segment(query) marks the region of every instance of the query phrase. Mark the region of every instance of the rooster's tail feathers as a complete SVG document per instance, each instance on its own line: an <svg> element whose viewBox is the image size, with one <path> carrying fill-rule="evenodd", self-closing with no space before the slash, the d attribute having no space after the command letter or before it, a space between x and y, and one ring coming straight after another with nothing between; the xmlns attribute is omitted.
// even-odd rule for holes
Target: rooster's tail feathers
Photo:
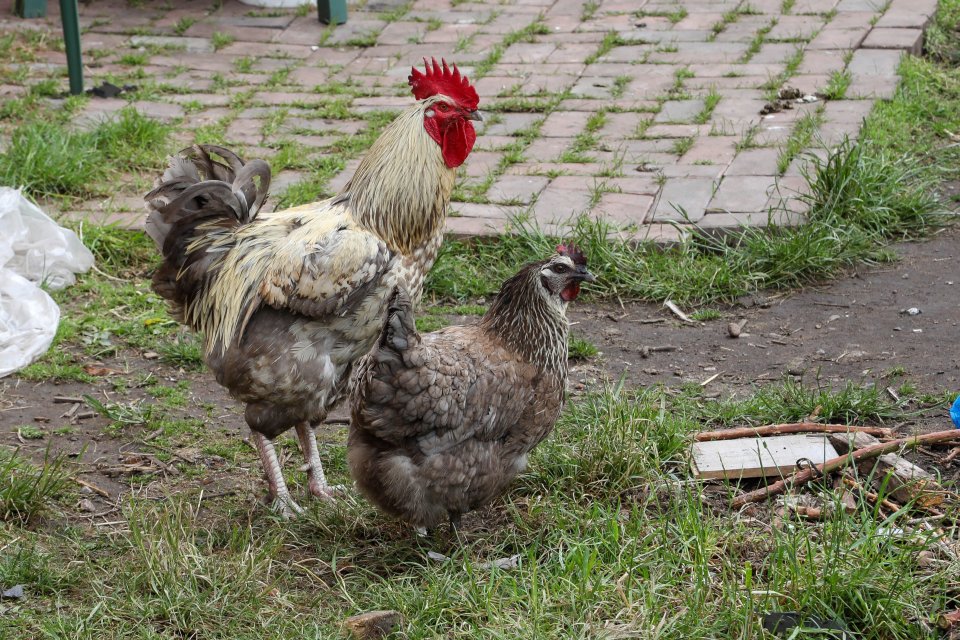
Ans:
<svg viewBox="0 0 960 640"><path fill-rule="evenodd" d="M195 145L170 158L169 166L154 189L145 196L149 211L145 226L147 233L154 241L164 257L164 262L154 275L154 290L179 306L189 300L208 277L216 255L220 253L217 249L234 229L253 220L266 199L271 177L269 165L261 160L244 161L232 151L215 145ZM224 162L213 159L213 155L219 156Z"/></svg>

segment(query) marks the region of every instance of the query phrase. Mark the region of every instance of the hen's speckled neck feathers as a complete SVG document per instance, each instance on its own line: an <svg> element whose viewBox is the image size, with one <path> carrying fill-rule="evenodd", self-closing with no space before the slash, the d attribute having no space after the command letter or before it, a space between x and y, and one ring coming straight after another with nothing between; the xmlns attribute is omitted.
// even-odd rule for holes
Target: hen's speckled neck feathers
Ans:
<svg viewBox="0 0 960 640"><path fill-rule="evenodd" d="M567 337L569 326L565 313L567 304L555 296L547 295L541 281L541 270L550 260L527 264L518 274L505 281L489 309L480 322L482 328L503 340L526 359L543 370L566 377L568 349Z"/></svg>

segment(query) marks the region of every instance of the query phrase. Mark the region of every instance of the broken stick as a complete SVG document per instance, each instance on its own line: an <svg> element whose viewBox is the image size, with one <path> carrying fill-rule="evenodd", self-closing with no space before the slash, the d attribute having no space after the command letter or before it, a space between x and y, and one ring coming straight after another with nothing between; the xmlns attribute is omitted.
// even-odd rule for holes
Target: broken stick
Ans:
<svg viewBox="0 0 960 640"><path fill-rule="evenodd" d="M805 422L770 425L757 427L747 427L699 433L694 437L697 442L733 439L747 437L809 432L828 433L853 433L858 432L883 437L892 437L892 430L887 428L873 427L865 427L831 424L823 424Z"/></svg>
<svg viewBox="0 0 960 640"><path fill-rule="evenodd" d="M747 504L760 501L772 496L778 495L792 487L804 485L819 476L835 471L862 460L873 458L905 448L911 448L919 445L960 440L960 430L952 429L947 431L943 431L904 438L859 449L849 454L830 459L821 464L806 468L784 479L757 490L742 494L731 501L731 508L740 508Z"/></svg>

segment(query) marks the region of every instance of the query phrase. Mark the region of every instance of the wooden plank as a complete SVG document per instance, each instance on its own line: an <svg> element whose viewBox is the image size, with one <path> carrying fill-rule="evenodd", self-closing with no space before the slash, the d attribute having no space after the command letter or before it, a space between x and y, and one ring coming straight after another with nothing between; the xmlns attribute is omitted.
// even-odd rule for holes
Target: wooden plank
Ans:
<svg viewBox="0 0 960 640"><path fill-rule="evenodd" d="M787 435L773 437L697 442L692 447L692 463L694 476L705 479L721 478L728 479L787 476L797 470L796 461L805 458L817 465L837 456L837 452L824 435Z"/></svg>

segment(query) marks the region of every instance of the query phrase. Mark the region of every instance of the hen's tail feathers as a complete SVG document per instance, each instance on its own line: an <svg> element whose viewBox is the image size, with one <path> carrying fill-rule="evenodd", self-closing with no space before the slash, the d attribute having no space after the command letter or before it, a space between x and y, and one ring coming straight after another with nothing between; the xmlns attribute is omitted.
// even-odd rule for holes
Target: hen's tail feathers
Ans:
<svg viewBox="0 0 960 640"><path fill-rule="evenodd" d="M149 211L145 226L148 234L154 241L164 257L164 262L154 275L154 288L157 293L177 304L183 304L204 280L218 251L214 245L238 227L253 220L267 198L271 177L269 165L261 160L244 161L232 151L216 145L195 145L170 158L169 166L153 190L145 196ZM212 157L217 155L223 162Z"/></svg>
<svg viewBox="0 0 960 640"><path fill-rule="evenodd" d="M397 286L389 302L386 322L380 338L380 352L386 351L401 354L413 344L419 341L419 334L417 333L411 301L405 289Z"/></svg>

